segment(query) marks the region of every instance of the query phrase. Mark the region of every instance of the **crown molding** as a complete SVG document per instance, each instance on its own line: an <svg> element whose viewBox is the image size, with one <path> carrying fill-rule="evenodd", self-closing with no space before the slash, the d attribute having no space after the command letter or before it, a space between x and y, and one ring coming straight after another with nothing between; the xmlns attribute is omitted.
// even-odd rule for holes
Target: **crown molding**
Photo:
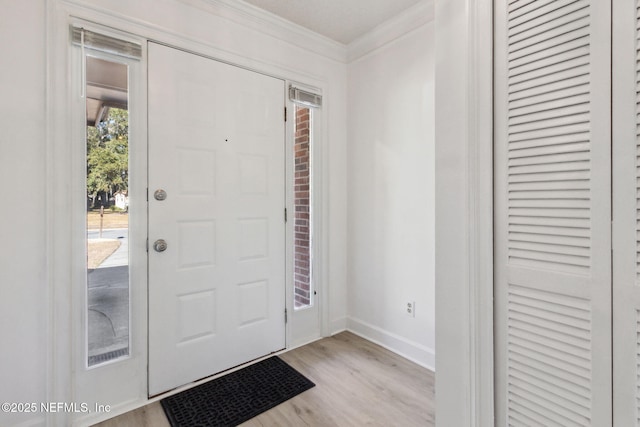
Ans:
<svg viewBox="0 0 640 427"><path fill-rule="evenodd" d="M347 45L347 63L351 63L407 34L416 29L434 20L435 13L434 8L434 0L424 0L376 27L367 33Z"/></svg>
<svg viewBox="0 0 640 427"><path fill-rule="evenodd" d="M315 53L329 59L343 63L347 63L347 47L343 44L321 35L269 12L240 0L176 0L180 2L224 18L243 26L257 31L298 47Z"/></svg>

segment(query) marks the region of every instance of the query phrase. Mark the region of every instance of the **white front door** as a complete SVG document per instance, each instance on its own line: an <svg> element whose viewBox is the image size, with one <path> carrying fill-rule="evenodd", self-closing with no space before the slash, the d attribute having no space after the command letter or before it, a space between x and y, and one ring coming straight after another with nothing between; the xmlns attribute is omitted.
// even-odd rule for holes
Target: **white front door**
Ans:
<svg viewBox="0 0 640 427"><path fill-rule="evenodd" d="M285 348L285 164L284 81L172 48L149 43L148 112L149 144L149 394L154 395ZM160 239L166 241L166 251L155 247ZM155 196L161 189L167 197Z"/></svg>

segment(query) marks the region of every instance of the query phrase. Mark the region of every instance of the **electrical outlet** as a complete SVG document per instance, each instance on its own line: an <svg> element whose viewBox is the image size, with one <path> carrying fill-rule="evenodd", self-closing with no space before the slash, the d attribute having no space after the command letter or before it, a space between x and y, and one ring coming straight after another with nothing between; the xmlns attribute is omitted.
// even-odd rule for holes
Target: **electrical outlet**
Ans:
<svg viewBox="0 0 640 427"><path fill-rule="evenodd" d="M415 301L410 301L406 303L405 311L406 309L406 315L409 317L415 317Z"/></svg>

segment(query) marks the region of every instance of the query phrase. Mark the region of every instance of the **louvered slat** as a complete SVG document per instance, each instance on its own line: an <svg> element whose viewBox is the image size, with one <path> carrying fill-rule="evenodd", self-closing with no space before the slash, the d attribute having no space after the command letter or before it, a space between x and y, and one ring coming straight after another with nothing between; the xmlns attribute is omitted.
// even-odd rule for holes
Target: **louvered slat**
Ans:
<svg viewBox="0 0 640 427"><path fill-rule="evenodd" d="M526 44L519 49L507 54L509 61L513 62L512 67L519 67L540 60L563 54L573 56L572 52L581 47L589 44L589 33L588 28L582 28L574 32L565 33L561 27L554 31L554 35L538 44ZM555 49L552 54L549 50ZM525 39L522 43L530 41Z"/></svg>
<svg viewBox="0 0 640 427"><path fill-rule="evenodd" d="M548 427L562 426L560 424L549 418L548 418L526 406L521 405L516 401L511 401L509 402L511 410L509 414L509 425L523 426Z"/></svg>
<svg viewBox="0 0 640 427"><path fill-rule="evenodd" d="M565 402L561 402L554 396L541 396L533 392L534 388L529 386L525 388L521 386L510 384L510 390L509 394L510 400L516 401L520 403L525 404L530 408L535 409L541 414L551 419L557 420L557 425L566 426L585 426L590 425L588 417L576 412L572 411Z"/></svg>
<svg viewBox="0 0 640 427"><path fill-rule="evenodd" d="M589 95L584 93L572 94L562 93L562 91L557 91L545 99L543 98L539 99L534 102L530 99L528 103L522 103L517 101L510 103L509 118L517 117L528 114L546 111L552 111L563 107L584 104L589 102Z"/></svg>
<svg viewBox="0 0 640 427"><path fill-rule="evenodd" d="M527 372L532 376L546 382L551 383L562 389L575 394L576 398L585 403L589 400L590 394L588 381L581 377L557 368L551 365L543 363L531 358L520 357L514 352L510 361L510 367L514 370L521 372ZM560 383L558 380L559 376L562 380Z"/></svg>
<svg viewBox="0 0 640 427"><path fill-rule="evenodd" d="M543 207L565 209L586 209L590 206L588 200L580 199L544 199L524 198L519 199L515 199L510 202L514 208L539 208Z"/></svg>
<svg viewBox="0 0 640 427"><path fill-rule="evenodd" d="M580 366L571 363L562 359L553 357L545 352L540 348L530 348L521 346L516 343L510 343L510 347L508 353L509 361L513 361L520 360L528 366L537 366L541 369L546 369L561 381L566 381L572 383L577 383L582 379L587 385L586 389L590 389L590 374L589 370L580 368Z"/></svg>
<svg viewBox="0 0 640 427"><path fill-rule="evenodd" d="M527 223L527 219L544 218L552 222L562 218L588 219L590 215L588 194L582 206L556 198L545 204L545 192L587 190L590 186L589 139L588 135L590 107L589 98L582 78L589 75L588 37L588 2L571 1L534 2L509 14L509 50L507 55L510 76L508 80L509 106L508 132L509 136L508 162L509 174L507 178L510 200L515 200L514 193L539 192L538 202L527 205L522 202L509 204L510 225ZM518 234L517 239L510 235L508 252L513 262L529 265L533 263L562 271L585 272L590 263L590 245L586 238L579 247L561 244L561 240L542 234L527 241L528 234ZM538 102L522 101L536 96ZM572 44L570 49L561 49L566 44ZM525 194L519 200L528 200ZM531 60L524 63L525 56Z"/></svg>
<svg viewBox="0 0 640 427"><path fill-rule="evenodd" d="M570 92L569 95L578 95L587 92L589 79L588 74L582 74L567 80L546 85L544 88L537 87L525 90L510 92L508 101L511 105L519 101L530 104L538 101L539 98L559 99L563 99L562 97L557 95L557 92L563 91Z"/></svg>
<svg viewBox="0 0 640 427"><path fill-rule="evenodd" d="M525 30L542 25L547 25L564 16L579 9L583 9L588 5L587 2L572 0L556 0L556 1L548 3L543 6L520 13L516 12L509 14L508 35L511 37Z"/></svg>
<svg viewBox="0 0 640 427"><path fill-rule="evenodd" d="M586 417L588 414L590 400L581 396L573 391L566 390L555 383L555 379L552 378L546 381L537 373L534 375L528 372L522 371L515 366L513 366L510 372L511 376L510 383L531 390L537 395L551 395L554 399L563 401L563 406L570 407L572 411Z"/></svg>
<svg viewBox="0 0 640 427"><path fill-rule="evenodd" d="M589 104L586 102L575 104L571 102L573 100L565 100L564 105L560 104L556 107L539 111L535 111L535 110L527 112L518 111L519 114L513 115L509 118L509 124L512 126L523 124L549 121L547 120L571 116L582 115L589 112Z"/></svg>
<svg viewBox="0 0 640 427"><path fill-rule="evenodd" d="M568 180L570 181L548 182L518 182L510 183L510 188L512 192L521 191L530 191L553 190L589 189L589 180Z"/></svg>
<svg viewBox="0 0 640 427"><path fill-rule="evenodd" d="M587 230L578 228L558 227L552 227L536 225L528 225L512 224L508 229L509 232L517 235L517 233L527 233L533 236L538 234L557 237L568 236L580 237L588 241L589 234Z"/></svg>
<svg viewBox="0 0 640 427"><path fill-rule="evenodd" d="M584 141L569 143L555 143L551 142L547 139L547 145L539 145L528 148L521 148L521 146L509 150L509 159L528 157L539 157L562 153L583 153L589 151L589 141Z"/></svg>
<svg viewBox="0 0 640 427"><path fill-rule="evenodd" d="M551 139L557 137L569 135L584 134L579 136L581 139L587 137L590 130L590 126L586 121L574 124L566 124L561 126L544 129L534 129L527 132L513 133L509 134L509 142L513 143L544 139ZM578 161L583 159L574 159Z"/></svg>
<svg viewBox="0 0 640 427"><path fill-rule="evenodd" d="M561 190L549 192L550 191L533 191L512 193L508 195L508 200L533 199L538 199L551 200L562 199L573 200L571 199L589 200L589 189L573 189L571 190Z"/></svg>
<svg viewBox="0 0 640 427"><path fill-rule="evenodd" d="M555 36L554 31L561 27L568 31L576 31L588 26L588 19L583 9L577 9L551 22L522 31L516 34L512 33L510 40L509 51L517 50L524 40L529 39L534 42L538 42L549 39Z"/></svg>
<svg viewBox="0 0 640 427"><path fill-rule="evenodd" d="M510 325L514 337L519 337L523 339L529 339L541 345L548 346L571 355L580 354L585 360L589 360L589 354L590 348L588 339L579 338L565 332L559 332L557 328L541 326L541 322L537 319L528 318L525 320L518 320L511 317Z"/></svg>
<svg viewBox="0 0 640 427"><path fill-rule="evenodd" d="M526 408L544 418L548 421L553 420L564 425L588 425L591 403L588 375L591 361L590 318L589 302L557 294L510 285L508 299L508 342L509 346L508 371L509 384L508 391L510 401L516 403L519 410Z"/></svg>
<svg viewBox="0 0 640 427"><path fill-rule="evenodd" d="M511 239L515 242L552 242L555 244L563 246L571 246L584 248L588 248L589 240L583 237L560 236L551 234L546 234L518 233L514 232Z"/></svg>
<svg viewBox="0 0 640 427"><path fill-rule="evenodd" d="M510 222L510 225L534 225L552 227L563 227L569 229L587 230L591 221L585 220L580 220L572 218L545 218L527 217L513 216L509 218Z"/></svg>
<svg viewBox="0 0 640 427"><path fill-rule="evenodd" d="M540 164L532 165L512 166L509 170L512 175L532 173L550 172L569 171L589 171L589 161L577 161L575 162L567 162L559 164ZM530 145L521 147L525 148L537 147L535 145Z"/></svg>
<svg viewBox="0 0 640 427"><path fill-rule="evenodd" d="M510 93L520 92L527 89L543 87L555 83L562 82L575 77L588 74L589 67L582 61L576 61L578 65L576 65L570 68L563 68L559 71L554 73L548 73L548 68L540 69L530 73L519 79L515 78L513 80L520 80L510 84Z"/></svg>

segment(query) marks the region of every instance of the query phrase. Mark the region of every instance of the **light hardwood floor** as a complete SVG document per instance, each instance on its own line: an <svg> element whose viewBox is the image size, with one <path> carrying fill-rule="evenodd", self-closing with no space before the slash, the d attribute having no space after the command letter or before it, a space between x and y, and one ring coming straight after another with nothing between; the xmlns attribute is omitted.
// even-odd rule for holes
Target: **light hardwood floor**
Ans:
<svg viewBox="0 0 640 427"><path fill-rule="evenodd" d="M435 425L434 386L434 373L411 362L379 346L348 332L343 332L330 338L326 338L288 352L280 357L316 384L315 387L244 423L242 427L321 426L415 426L426 427ZM169 427L160 404L156 402L96 425L102 427L142 426Z"/></svg>

